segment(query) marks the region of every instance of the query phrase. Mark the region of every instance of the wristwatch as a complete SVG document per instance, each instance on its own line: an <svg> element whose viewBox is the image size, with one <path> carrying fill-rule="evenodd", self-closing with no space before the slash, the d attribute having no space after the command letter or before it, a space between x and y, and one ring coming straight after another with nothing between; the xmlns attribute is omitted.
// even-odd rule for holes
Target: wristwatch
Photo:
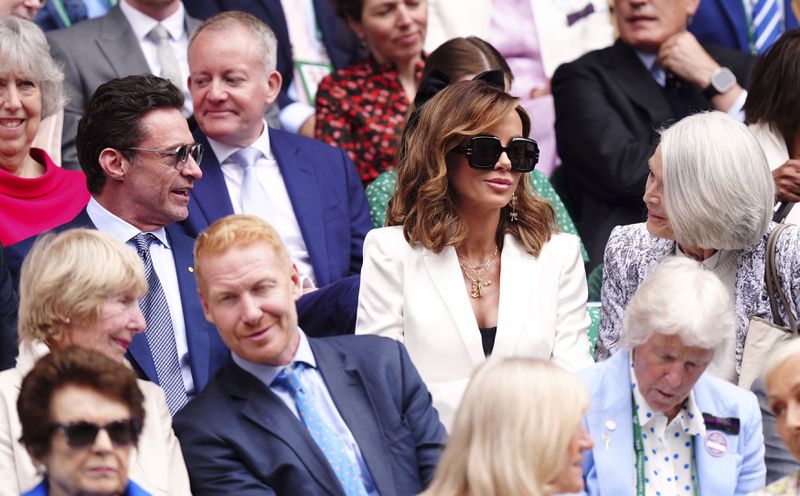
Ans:
<svg viewBox="0 0 800 496"><path fill-rule="evenodd" d="M709 99L719 94L725 93L734 87L737 82L736 78L732 71L726 67L719 67L711 77L710 85L703 90L704 95Z"/></svg>

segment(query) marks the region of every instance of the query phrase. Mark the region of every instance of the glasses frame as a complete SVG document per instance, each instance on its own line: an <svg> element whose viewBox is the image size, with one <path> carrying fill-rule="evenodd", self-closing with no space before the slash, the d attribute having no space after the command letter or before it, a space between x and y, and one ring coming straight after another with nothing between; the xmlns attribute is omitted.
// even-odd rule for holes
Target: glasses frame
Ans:
<svg viewBox="0 0 800 496"><path fill-rule="evenodd" d="M176 170L180 171L186 168L189 156L191 156L199 166L204 152L204 146L200 143L194 143L192 144L185 144L180 146L175 149L171 150L139 148L140 147L130 147L123 149L126 150L140 152L156 153L162 155L170 155L175 156L175 162L173 166Z"/></svg>
<svg viewBox="0 0 800 496"><path fill-rule="evenodd" d="M454 148L451 152L467 156L469 167L482 170L490 170L494 168L503 152L505 152L511 162L511 170L515 172L524 173L528 173L533 171L538 163L540 152L538 144L534 139L522 137L515 137L511 139L507 147L502 146L502 142L497 136L485 135L471 137L468 145L460 145ZM510 149L515 142L533 143L535 151L533 163L530 169L519 167L512 159L513 155L508 153ZM476 140L490 140L496 143L499 152L493 162L489 165L479 164L474 161L473 148Z"/></svg>
<svg viewBox="0 0 800 496"><path fill-rule="evenodd" d="M105 431L114 446L121 447L128 446L137 442L141 429L137 420L129 419L118 420L102 425L87 421L79 421L67 423L54 423L49 426L51 434L58 430L62 431L67 445L74 449L85 449L93 445L97 441L97 436L101 430ZM74 430L77 428L88 428L95 431L89 440L81 441L75 439L76 434ZM127 429L128 434L117 434L116 427L121 426ZM121 440L119 435L129 435L131 439L125 440Z"/></svg>

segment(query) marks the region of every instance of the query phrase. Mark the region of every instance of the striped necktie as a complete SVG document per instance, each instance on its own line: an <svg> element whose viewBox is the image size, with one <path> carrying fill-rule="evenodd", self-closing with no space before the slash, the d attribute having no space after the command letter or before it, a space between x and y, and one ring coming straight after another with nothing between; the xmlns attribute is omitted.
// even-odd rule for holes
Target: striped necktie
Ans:
<svg viewBox="0 0 800 496"><path fill-rule="evenodd" d="M763 55L772 44L779 38L783 31L782 14L778 0L756 0L752 10L753 50L757 55Z"/></svg>

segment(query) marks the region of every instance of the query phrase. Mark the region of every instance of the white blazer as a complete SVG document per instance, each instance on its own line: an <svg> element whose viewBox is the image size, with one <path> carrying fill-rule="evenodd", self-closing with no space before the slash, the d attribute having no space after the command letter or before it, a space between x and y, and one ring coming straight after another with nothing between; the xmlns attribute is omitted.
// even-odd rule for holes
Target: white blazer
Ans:
<svg viewBox="0 0 800 496"><path fill-rule="evenodd" d="M451 245L437 254L419 246L412 247L405 240L400 226L370 230L365 239L356 329L356 334L377 334L402 341L431 393L443 424L449 428L465 388L475 368L486 360L478 327L463 280L455 250ZM571 372L592 365L587 334L590 319L586 311L587 285L577 237L567 234L556 234L546 243L538 257L530 256L516 238L506 234L501 258L500 292L496 340L491 356L524 356L551 360Z"/></svg>
<svg viewBox="0 0 800 496"><path fill-rule="evenodd" d="M189 479L179 443L172 429L172 420L167 407L164 394L160 387L148 381L137 380L144 397L145 421L138 443L138 448L132 452L128 477L153 496L191 495ZM22 342L16 368L0 372L0 496L17 496L39 484L42 479L25 448L19 441L21 430L16 404L23 378L32 368L36 360L50 351L43 343Z"/></svg>
<svg viewBox="0 0 800 496"><path fill-rule="evenodd" d="M607 0L529 0L534 16L535 27L539 43L545 73L549 78L560 64L571 61L591 50L607 47L613 43L613 30ZM425 45L426 51L430 52L449 39L456 37L477 36L489 42L492 0L428 0L428 24ZM576 15L577 19L571 25L567 16L581 12L588 12L587 8L594 11L586 15Z"/></svg>

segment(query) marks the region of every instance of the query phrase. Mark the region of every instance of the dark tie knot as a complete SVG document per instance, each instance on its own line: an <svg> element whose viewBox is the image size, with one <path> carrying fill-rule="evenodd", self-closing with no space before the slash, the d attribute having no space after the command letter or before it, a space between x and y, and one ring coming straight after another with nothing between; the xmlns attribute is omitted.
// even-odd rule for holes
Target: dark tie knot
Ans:
<svg viewBox="0 0 800 496"><path fill-rule="evenodd" d="M150 244L154 242L158 242L158 238L154 234L150 233L140 233L131 238L134 243L138 252L143 253L141 252L148 253L149 251Z"/></svg>
<svg viewBox="0 0 800 496"><path fill-rule="evenodd" d="M299 362L295 362L285 368L277 375L273 381L274 385L282 387L294 396L298 392L303 392L303 386L300 377L300 373L303 369L305 367L303 363Z"/></svg>

